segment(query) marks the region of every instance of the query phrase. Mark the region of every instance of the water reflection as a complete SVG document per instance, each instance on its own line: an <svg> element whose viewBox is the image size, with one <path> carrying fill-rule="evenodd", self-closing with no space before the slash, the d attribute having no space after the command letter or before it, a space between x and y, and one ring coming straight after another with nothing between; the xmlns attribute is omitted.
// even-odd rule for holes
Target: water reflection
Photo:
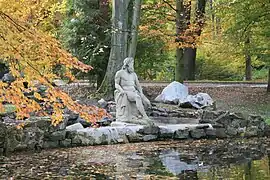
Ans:
<svg viewBox="0 0 270 180"><path fill-rule="evenodd" d="M189 171L197 171L197 170L202 168L203 166L203 162L199 162L198 158L196 156L196 159L186 159L186 161L181 160L181 156L179 152L175 150L172 149L161 151L159 157L164 167L173 174L176 175L178 175L184 172Z"/></svg>
<svg viewBox="0 0 270 180"><path fill-rule="evenodd" d="M201 161L200 157L195 155L188 155L174 149L168 149L148 155L144 156L144 158L137 158L141 160L145 161L139 165L142 166L142 164L146 164L144 175L152 175L170 177L175 177L178 179L242 179L249 180L260 179L264 180L266 179L270 179L270 165L269 156L262 157L262 159L258 160L245 159L239 164L232 164L224 162L224 165L218 164L213 164L209 165L205 162ZM134 165L131 161L130 164Z"/></svg>

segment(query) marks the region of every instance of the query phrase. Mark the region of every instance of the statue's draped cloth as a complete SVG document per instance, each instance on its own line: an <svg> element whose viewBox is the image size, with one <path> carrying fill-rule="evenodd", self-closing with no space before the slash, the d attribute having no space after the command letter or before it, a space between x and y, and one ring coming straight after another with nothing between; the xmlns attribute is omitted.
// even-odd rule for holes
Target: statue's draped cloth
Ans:
<svg viewBox="0 0 270 180"><path fill-rule="evenodd" d="M125 93L120 93L120 91L119 90L115 90L114 94L116 105L116 119L119 121L129 121L133 120L138 119L139 112L136 106L136 102L130 101L128 98L128 97L127 93L132 93L137 94L140 96L145 107L149 106L149 100L143 95L145 94L141 94L137 91L129 92Z"/></svg>

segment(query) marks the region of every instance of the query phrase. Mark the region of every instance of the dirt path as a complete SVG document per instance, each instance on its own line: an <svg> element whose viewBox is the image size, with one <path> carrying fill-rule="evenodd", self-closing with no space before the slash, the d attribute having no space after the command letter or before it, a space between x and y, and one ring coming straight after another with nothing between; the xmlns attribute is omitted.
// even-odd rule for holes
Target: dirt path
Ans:
<svg viewBox="0 0 270 180"><path fill-rule="evenodd" d="M183 84L189 87L258 87L265 88L267 87L267 83L260 83L246 82L248 83L242 82L226 82L228 83L222 82L210 82L186 82ZM140 84L143 86L147 87L152 86L165 86L169 85L169 82L141 82Z"/></svg>
<svg viewBox="0 0 270 180"><path fill-rule="evenodd" d="M229 110L237 112L241 112L245 114L258 114L263 116L269 119L270 117L270 94L265 92L267 87L266 84L237 84L229 83L231 84L221 83L186 83L189 89L189 94L196 94L200 92L208 93L212 98L216 101L217 109L222 110ZM167 84L165 83L142 83L145 93L152 101L159 95Z"/></svg>

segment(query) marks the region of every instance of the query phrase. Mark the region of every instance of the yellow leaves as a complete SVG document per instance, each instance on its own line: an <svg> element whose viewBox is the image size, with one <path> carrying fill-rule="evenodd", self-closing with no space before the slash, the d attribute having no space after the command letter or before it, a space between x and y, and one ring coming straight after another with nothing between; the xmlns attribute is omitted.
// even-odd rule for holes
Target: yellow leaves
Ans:
<svg viewBox="0 0 270 180"><path fill-rule="evenodd" d="M0 113L4 113L5 111L4 107L2 103L2 101L0 101Z"/></svg>
<svg viewBox="0 0 270 180"><path fill-rule="evenodd" d="M35 92L34 93L34 97L39 100L42 100L43 99L39 93Z"/></svg>
<svg viewBox="0 0 270 180"><path fill-rule="evenodd" d="M63 118L63 109L66 108L78 113L87 120L93 122L105 115L106 111L93 107L89 107L81 105L73 101L67 94L52 86L51 82L59 76L64 76L74 81L74 77L71 72L74 68L86 72L92 69L92 67L81 62L66 51L62 49L58 41L43 30L50 30L54 27L54 23L61 18L61 13L65 12L66 0L61 3L57 0L45 0L41 1L25 0L0 0L0 57L9 67L11 74L17 79L9 85L0 81L0 110L2 107L2 102L6 102L12 104L16 107L16 111L17 119L24 119L30 117L30 113L44 115L49 114L45 111L51 108L53 109L51 116L53 125L59 124ZM45 86L47 90L42 95L37 90L37 86ZM55 66L61 66L64 71L55 73ZM34 97L27 97L24 93L32 94ZM43 103L42 108L40 103Z"/></svg>
<svg viewBox="0 0 270 180"><path fill-rule="evenodd" d="M9 84L2 82L4 81L0 81L0 89L6 88L8 85ZM0 92L1 92L1 91L0 90ZM0 95L0 97L1 97L1 96Z"/></svg>
<svg viewBox="0 0 270 180"><path fill-rule="evenodd" d="M24 123L21 123L17 125L16 128L19 129L23 129L25 125Z"/></svg>
<svg viewBox="0 0 270 180"><path fill-rule="evenodd" d="M20 77L21 75L19 71L13 66L10 66L9 71L10 69L11 74L15 77Z"/></svg>
<svg viewBox="0 0 270 180"><path fill-rule="evenodd" d="M54 111L51 117L51 121L52 125L56 126L57 125L61 122L62 122L63 118L63 111L60 109L56 107L53 108Z"/></svg>

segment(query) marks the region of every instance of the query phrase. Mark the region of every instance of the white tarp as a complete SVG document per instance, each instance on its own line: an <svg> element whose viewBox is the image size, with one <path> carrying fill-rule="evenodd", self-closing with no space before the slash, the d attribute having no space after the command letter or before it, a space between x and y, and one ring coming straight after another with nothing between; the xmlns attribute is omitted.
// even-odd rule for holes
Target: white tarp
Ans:
<svg viewBox="0 0 270 180"><path fill-rule="evenodd" d="M188 95L188 87L178 82L174 81L171 83L163 89L162 93L155 98L155 101L166 103L173 103L178 104L179 101L183 101Z"/></svg>
<svg viewBox="0 0 270 180"><path fill-rule="evenodd" d="M189 95L183 100L179 101L179 106L182 107L194 107L198 109L199 109L209 106L213 105L214 102L210 96L206 93L199 93L196 95Z"/></svg>

